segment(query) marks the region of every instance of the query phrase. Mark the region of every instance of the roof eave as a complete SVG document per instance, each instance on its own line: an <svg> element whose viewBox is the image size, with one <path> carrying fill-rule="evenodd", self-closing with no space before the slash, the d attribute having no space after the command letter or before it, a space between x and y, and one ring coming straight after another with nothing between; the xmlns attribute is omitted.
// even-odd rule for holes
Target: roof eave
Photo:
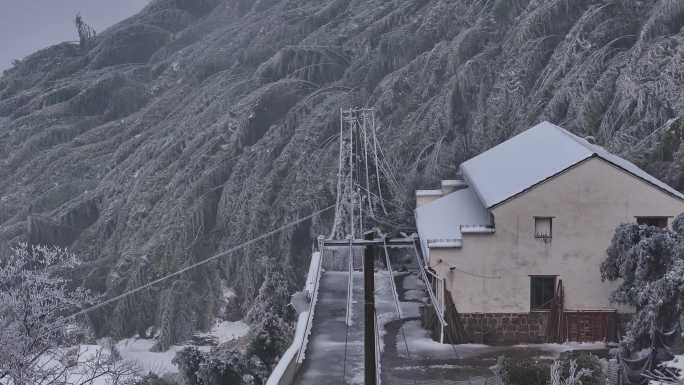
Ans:
<svg viewBox="0 0 684 385"><path fill-rule="evenodd" d="M491 207L485 199L483 195L477 185L473 182L467 169L463 167L463 164L459 165L459 169L463 177L467 184L475 193L480 202L481 202L482 206L489 210Z"/></svg>

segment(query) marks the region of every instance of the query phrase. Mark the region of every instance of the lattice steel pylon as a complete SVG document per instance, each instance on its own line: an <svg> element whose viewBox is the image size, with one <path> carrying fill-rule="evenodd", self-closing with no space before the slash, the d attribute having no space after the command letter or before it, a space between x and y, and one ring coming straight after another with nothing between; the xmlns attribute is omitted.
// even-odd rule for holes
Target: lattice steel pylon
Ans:
<svg viewBox="0 0 684 385"><path fill-rule="evenodd" d="M363 222L365 214L374 217L377 210L377 203L380 202L383 206L379 166L378 167L377 136L375 130L375 110L371 108L352 108L340 110L339 161L335 218L330 238L341 239L348 237L353 239L360 238L364 230Z"/></svg>

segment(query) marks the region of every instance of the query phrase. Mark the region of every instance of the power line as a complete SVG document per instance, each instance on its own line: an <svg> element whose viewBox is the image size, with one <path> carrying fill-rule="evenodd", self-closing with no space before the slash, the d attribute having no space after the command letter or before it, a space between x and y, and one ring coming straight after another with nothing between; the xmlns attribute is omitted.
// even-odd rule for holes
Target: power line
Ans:
<svg viewBox="0 0 684 385"><path fill-rule="evenodd" d="M336 207L336 205L332 205L289 223L229 249L186 267L160 278L111 298L92 306L67 316L64 320L68 320L86 314L139 292L198 267L218 259L280 232L297 225L319 215Z"/></svg>

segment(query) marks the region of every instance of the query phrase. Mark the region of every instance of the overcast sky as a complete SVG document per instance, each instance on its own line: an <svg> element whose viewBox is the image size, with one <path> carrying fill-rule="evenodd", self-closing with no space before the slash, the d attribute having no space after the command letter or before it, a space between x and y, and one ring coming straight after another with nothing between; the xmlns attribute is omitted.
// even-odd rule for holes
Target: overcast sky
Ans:
<svg viewBox="0 0 684 385"><path fill-rule="evenodd" d="M73 22L75 16L79 11L86 22L95 28L98 32L138 12L147 4L149 0L0 0L0 71L9 68L13 59L20 59L42 48L67 40L77 40L77 36Z"/></svg>

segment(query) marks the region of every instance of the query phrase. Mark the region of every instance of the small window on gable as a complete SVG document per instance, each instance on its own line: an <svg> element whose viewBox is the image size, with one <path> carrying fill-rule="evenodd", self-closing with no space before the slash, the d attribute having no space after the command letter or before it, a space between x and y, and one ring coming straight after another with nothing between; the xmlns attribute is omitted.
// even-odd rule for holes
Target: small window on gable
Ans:
<svg viewBox="0 0 684 385"><path fill-rule="evenodd" d="M660 216L656 216L652 217L636 217L637 221L639 225L653 226L661 228L667 228L668 224L668 217Z"/></svg>
<svg viewBox="0 0 684 385"><path fill-rule="evenodd" d="M535 225L534 234L535 238L548 239L552 238L552 217L534 217Z"/></svg>
<svg viewBox="0 0 684 385"><path fill-rule="evenodd" d="M555 296L555 290L556 276L531 276L531 302L530 306L531 310L547 310L551 309L553 300Z"/></svg>

